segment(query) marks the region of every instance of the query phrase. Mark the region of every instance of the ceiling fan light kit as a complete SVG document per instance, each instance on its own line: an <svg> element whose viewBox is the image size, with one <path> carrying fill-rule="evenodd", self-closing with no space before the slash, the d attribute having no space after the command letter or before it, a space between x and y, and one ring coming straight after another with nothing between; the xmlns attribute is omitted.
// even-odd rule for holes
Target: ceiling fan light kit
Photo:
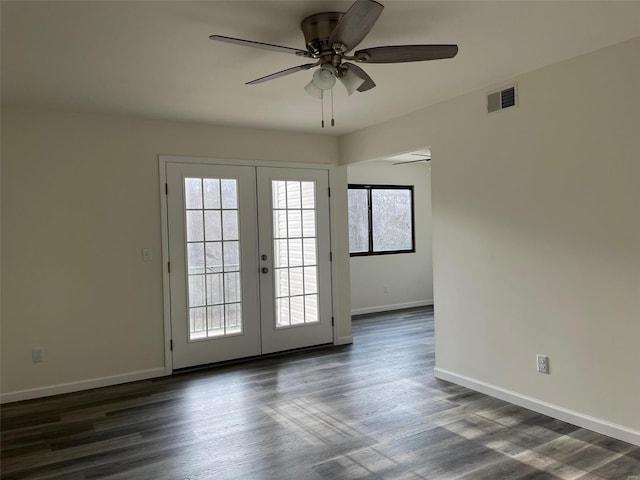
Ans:
<svg viewBox="0 0 640 480"><path fill-rule="evenodd" d="M361 43L375 24L384 9L383 5L373 0L356 0L346 12L325 12L312 15L301 21L301 29L305 39L306 50L211 34L210 39L223 42L279 52L317 60L316 63L309 63L293 67L247 82L248 86L261 83L301 71L319 67L313 74L312 81L303 88L307 93L323 102L325 90L330 90L333 110L333 87L338 79L346 89L349 96L356 92L363 92L373 88L377 85L364 70L352 62L365 63L401 63L453 58L458 52L458 45L408 45L376 47L357 51L352 55L347 54Z"/></svg>
<svg viewBox="0 0 640 480"><path fill-rule="evenodd" d="M321 89L317 87L313 80L311 80L304 88L307 93L311 96L317 99L321 100L323 96L323 93Z"/></svg>
<svg viewBox="0 0 640 480"><path fill-rule="evenodd" d="M327 90L332 89L336 82L336 71L335 67L331 64L323 64L320 69L316 70L313 74L312 81L320 90Z"/></svg>
<svg viewBox="0 0 640 480"><path fill-rule="evenodd" d="M356 91L361 88L365 81L365 79L360 77L351 69L345 68L340 79L341 82L345 87L349 96L350 96Z"/></svg>

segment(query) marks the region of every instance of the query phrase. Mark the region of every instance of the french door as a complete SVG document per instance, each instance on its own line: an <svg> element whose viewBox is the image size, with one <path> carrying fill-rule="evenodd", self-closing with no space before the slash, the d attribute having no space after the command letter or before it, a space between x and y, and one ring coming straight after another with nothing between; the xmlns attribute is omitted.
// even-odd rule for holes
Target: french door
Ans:
<svg viewBox="0 0 640 480"><path fill-rule="evenodd" d="M328 191L328 172L324 170L178 163L166 163L170 274L170 304L173 368L175 369L332 342L333 337L331 317L330 249Z"/></svg>

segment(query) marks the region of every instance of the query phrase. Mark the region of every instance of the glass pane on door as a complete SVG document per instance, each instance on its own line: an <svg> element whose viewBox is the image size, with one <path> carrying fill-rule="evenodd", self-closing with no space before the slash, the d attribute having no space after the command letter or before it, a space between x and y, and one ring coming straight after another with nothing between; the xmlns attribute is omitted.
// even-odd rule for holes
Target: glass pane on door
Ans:
<svg viewBox="0 0 640 480"><path fill-rule="evenodd" d="M316 228L315 181L272 180L273 200L272 204L275 295L275 327L280 328L319 322L318 307L317 241Z"/></svg>
<svg viewBox="0 0 640 480"><path fill-rule="evenodd" d="M189 341L240 334L243 330L241 301L240 246L238 204L238 187L236 179L207 178L185 178L185 210L186 234Z"/></svg>

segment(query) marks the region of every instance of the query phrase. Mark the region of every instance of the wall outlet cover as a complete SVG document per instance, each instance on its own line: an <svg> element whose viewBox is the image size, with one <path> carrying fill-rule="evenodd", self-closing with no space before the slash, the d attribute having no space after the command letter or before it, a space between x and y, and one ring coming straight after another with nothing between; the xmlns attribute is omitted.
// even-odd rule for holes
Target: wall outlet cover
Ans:
<svg viewBox="0 0 640 480"><path fill-rule="evenodd" d="M536 354L537 366L537 372L545 374L549 374L549 361L548 356L540 354Z"/></svg>

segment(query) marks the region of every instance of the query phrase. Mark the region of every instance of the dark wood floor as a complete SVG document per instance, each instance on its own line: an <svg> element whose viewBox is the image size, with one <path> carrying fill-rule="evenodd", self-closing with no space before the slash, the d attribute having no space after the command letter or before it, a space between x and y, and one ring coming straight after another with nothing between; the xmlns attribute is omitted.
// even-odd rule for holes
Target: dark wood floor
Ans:
<svg viewBox="0 0 640 480"><path fill-rule="evenodd" d="M269 479L277 480L338 479L624 479L640 480L640 448L553 419L434 378L433 312L429 308L360 317L354 321L355 345L306 352L67 395L2 406L2 479L177 479L184 480Z"/></svg>

